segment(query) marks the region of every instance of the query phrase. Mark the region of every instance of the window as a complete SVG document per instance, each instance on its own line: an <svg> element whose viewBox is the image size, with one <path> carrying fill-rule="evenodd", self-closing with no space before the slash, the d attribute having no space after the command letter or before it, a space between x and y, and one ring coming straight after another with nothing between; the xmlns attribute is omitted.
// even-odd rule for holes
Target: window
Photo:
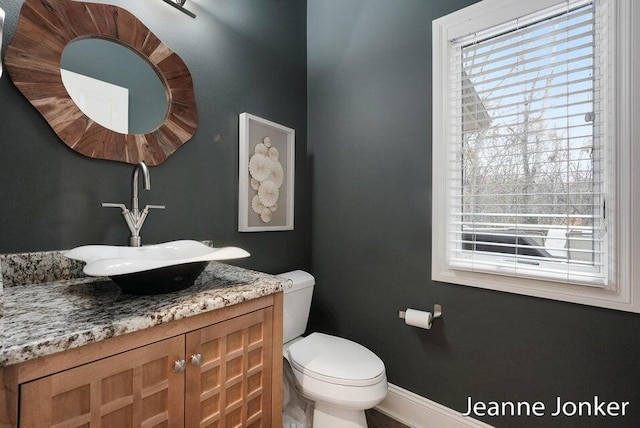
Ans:
<svg viewBox="0 0 640 428"><path fill-rule="evenodd" d="M632 78L633 44L638 43L638 31L631 28L632 15L640 15L630 0L547 0L536 2L486 0L433 22L434 40L433 224L432 275L435 280L639 312L640 302L632 302L632 268L628 257L640 247L632 239L631 210L635 205L630 190L639 177L631 177L633 129L632 94L640 92Z"/></svg>

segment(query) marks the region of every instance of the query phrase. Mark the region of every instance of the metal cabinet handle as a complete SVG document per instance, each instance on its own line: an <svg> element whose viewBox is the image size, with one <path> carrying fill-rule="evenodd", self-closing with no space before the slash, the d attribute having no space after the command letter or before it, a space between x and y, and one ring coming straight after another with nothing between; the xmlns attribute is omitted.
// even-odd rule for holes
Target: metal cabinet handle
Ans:
<svg viewBox="0 0 640 428"><path fill-rule="evenodd" d="M192 366L196 366L197 367L201 365L202 363L202 355L198 353L191 356L191 362Z"/></svg>
<svg viewBox="0 0 640 428"><path fill-rule="evenodd" d="M186 361L183 359L175 361L174 370L174 372L179 373L184 372L186 368Z"/></svg>

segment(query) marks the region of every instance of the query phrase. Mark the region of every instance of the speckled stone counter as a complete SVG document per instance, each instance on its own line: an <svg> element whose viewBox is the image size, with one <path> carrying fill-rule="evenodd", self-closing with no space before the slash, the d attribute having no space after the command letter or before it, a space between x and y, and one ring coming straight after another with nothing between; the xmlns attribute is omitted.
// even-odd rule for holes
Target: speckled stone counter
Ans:
<svg viewBox="0 0 640 428"><path fill-rule="evenodd" d="M82 278L67 279L43 284L8 286L6 276L2 298L4 305L4 316L0 317L0 367L10 365L172 321L177 320L281 291L289 280L212 261L191 287L178 292L148 296L135 296L122 294L118 286L108 279Z"/></svg>

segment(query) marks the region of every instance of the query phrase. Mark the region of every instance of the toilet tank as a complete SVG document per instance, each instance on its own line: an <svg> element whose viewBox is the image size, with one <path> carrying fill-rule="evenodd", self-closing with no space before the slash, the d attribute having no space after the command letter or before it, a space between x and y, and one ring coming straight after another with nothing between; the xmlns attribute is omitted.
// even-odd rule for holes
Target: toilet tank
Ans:
<svg viewBox="0 0 640 428"><path fill-rule="evenodd" d="M283 308L283 324L284 330L283 341L286 343L293 339L302 335L306 329L309 315L315 279L311 274L301 270L297 270L281 274L277 276L293 280L293 285L284 289Z"/></svg>

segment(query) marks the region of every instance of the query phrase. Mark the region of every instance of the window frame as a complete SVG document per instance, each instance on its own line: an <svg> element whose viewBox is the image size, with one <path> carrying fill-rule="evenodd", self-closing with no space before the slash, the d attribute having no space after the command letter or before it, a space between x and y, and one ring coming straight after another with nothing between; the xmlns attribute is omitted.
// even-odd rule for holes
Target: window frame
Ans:
<svg viewBox="0 0 640 428"><path fill-rule="evenodd" d="M608 27L616 49L611 54L614 80L613 87L614 111L612 124L615 141L606 143L608 166L613 181L607 201L607 217L614 221L608 231L614 248L607 253L617 255L610 259L609 284L602 288L515 277L457 269L449 265L449 224L452 195L449 191L448 167L450 163L449 136L449 60L451 40L498 25L524 15L536 12L563 2L556 0L539 0L535 2L523 2L516 0L484 0L475 4L433 21L433 130L432 183L433 189L432 212L432 280L437 281L626 311L640 313L640 266L632 261L640 255L640 184L640 168L632 169L633 164L640 165L640 148L634 148L632 142L640 140L640 121L632 119L640 117L640 84L631 77L640 72L640 54L633 52L633 45L640 46L640 29L632 23L640 21L640 4L631 0L614 0L608 5L612 10L612 21Z"/></svg>

